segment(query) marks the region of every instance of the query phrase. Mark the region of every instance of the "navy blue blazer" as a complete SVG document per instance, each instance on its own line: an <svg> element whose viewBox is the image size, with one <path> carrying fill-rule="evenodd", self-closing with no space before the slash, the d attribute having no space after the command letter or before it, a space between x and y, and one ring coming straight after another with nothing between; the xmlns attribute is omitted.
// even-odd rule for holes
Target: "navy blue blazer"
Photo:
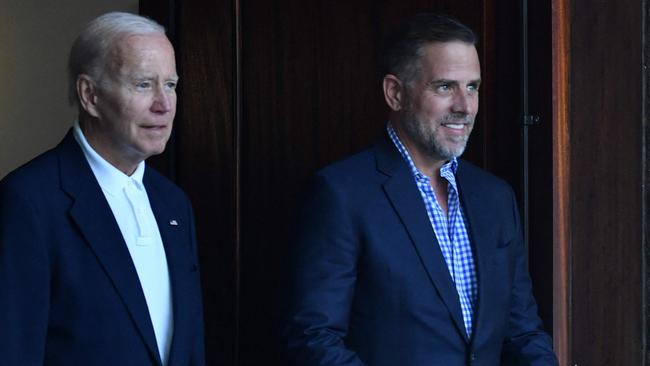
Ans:
<svg viewBox="0 0 650 366"><path fill-rule="evenodd" d="M33 365L62 366L83 365L130 366L161 365L153 328L138 277L127 248L111 210L78 144L70 131L59 145L6 176L0 184L0 365ZM148 166L143 179L165 248L171 281L174 327L168 366L204 365L202 307L193 216L190 203L182 191ZM176 220L177 225L171 225L169 220Z"/></svg>
<svg viewBox="0 0 650 366"><path fill-rule="evenodd" d="M324 169L315 176L300 215L293 251L290 308L286 329L289 365L447 366L466 365L557 365L550 338L542 329L531 287L527 266L527 253L523 244L517 207L512 190L505 182L463 160L458 163L457 180L476 262L478 279L478 303L474 318L474 331L470 339L466 335L458 295L449 273L412 174L404 160L387 136L374 147Z"/></svg>

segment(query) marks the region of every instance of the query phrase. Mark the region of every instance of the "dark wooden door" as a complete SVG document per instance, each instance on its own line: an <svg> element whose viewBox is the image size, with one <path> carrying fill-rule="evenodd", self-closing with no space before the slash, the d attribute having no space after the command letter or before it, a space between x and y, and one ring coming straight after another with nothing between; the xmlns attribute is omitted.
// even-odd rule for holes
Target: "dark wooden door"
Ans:
<svg viewBox="0 0 650 366"><path fill-rule="evenodd" d="M417 12L438 11L458 17L478 33L483 80L479 117L465 157L511 182L517 193L522 194L520 0L427 1L421 0L393 1L361 0L332 1L262 0L203 2L167 2L163 8L159 2L141 1L141 11L169 25L178 55L181 86L175 135L166 154L153 162L179 183L188 193L195 207L204 287L208 360L210 365L281 365L278 332L283 295L285 258L296 205L306 179L323 166L370 145L383 132L388 115L375 66L376 55L383 34L403 18ZM552 314L551 279L546 275L534 275L535 282L542 282L537 293L549 327ZM547 133L550 129L550 95L541 93L539 112L549 125L535 133L540 149L551 148ZM538 195L534 201L541 205L535 221L539 232L552 221L551 198ZM536 257L551 258L551 242L530 241ZM550 171L550 155L536 155L538 172ZM532 269L548 271L543 264Z"/></svg>
<svg viewBox="0 0 650 366"><path fill-rule="evenodd" d="M556 223L554 227L556 251L556 288L558 327L557 332L561 334L561 361L568 365L647 365L650 359L647 347L648 311L648 220L648 129L648 34L647 16L650 9L648 1L628 0L613 2L596 2L585 0L553 0L553 45L554 153L555 158L554 179Z"/></svg>

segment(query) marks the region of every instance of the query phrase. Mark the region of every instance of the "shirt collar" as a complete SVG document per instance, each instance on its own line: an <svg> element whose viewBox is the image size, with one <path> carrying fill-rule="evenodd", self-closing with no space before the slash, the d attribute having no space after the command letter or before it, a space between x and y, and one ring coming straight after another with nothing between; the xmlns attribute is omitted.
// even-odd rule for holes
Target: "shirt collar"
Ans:
<svg viewBox="0 0 650 366"><path fill-rule="evenodd" d="M73 127L73 133L76 140L79 144L96 178L102 189L112 195L117 195L125 187L130 183L134 184L139 190L143 190L143 178L145 169L145 165L144 161L140 162L131 176L127 175L112 165L97 153L90 145L86 139L77 120Z"/></svg>
<svg viewBox="0 0 650 366"><path fill-rule="evenodd" d="M414 163L408 151L399 138L399 137L389 121L386 128L390 138L402 157L405 159L412 173L417 180L426 179L428 182L428 177L419 170ZM458 162L456 157L453 157L441 167L440 171L440 175L444 177L451 175L451 176L455 175L458 167Z"/></svg>

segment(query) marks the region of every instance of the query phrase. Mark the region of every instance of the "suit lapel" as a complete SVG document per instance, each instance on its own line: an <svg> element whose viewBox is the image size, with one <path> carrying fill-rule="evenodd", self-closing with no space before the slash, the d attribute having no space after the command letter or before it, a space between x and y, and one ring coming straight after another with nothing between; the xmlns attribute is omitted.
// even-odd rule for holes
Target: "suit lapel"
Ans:
<svg viewBox="0 0 650 366"><path fill-rule="evenodd" d="M486 207L490 207L482 199L483 195L479 182L466 175L462 161L458 168L457 181L459 187L461 203L465 212L468 232L474 251L478 285L477 303L474 313L474 325L473 340L481 335L481 331L485 328L485 323L489 320L486 313L487 309L492 308L487 304L490 300L488 284L493 283L494 269L490 262L496 248L496 242L493 233L495 225L492 212Z"/></svg>
<svg viewBox="0 0 650 366"><path fill-rule="evenodd" d="M404 225L427 272L431 281L447 307L458 330L467 341L467 337L461 311L459 298L427 214L423 201L411 172L401 156L387 137L376 146L376 153L378 170L389 176L383 186L386 194Z"/></svg>
<svg viewBox="0 0 650 366"><path fill-rule="evenodd" d="M182 349L186 348L184 342L192 338L191 330L189 326L192 322L190 314L192 295L184 292L192 287L190 275L192 263L187 259L191 249L190 240L190 232L192 223L183 221L190 216L187 213L172 209L167 203L169 199L157 184L152 175L145 172L144 183L146 187L150 203L156 219L165 250L171 283L173 303L173 320L174 324L173 337L169 357L169 366L188 364L187 352L181 352ZM175 225L170 224L173 220Z"/></svg>
<svg viewBox="0 0 650 366"><path fill-rule="evenodd" d="M103 193L78 144L70 131L66 136L58 148L61 173L61 186L72 197L74 201L69 212L71 218L75 223L115 287L116 291L122 300L153 358L161 364L152 324L136 270L116 221Z"/></svg>

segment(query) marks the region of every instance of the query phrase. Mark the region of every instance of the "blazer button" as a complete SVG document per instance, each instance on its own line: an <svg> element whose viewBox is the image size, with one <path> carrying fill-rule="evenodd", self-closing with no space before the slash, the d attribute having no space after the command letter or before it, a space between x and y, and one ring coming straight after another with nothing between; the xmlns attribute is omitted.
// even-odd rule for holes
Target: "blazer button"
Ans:
<svg viewBox="0 0 650 366"><path fill-rule="evenodd" d="M476 360L476 355L473 353L471 353L468 358L469 358L469 362L468 363L469 365L473 364Z"/></svg>

